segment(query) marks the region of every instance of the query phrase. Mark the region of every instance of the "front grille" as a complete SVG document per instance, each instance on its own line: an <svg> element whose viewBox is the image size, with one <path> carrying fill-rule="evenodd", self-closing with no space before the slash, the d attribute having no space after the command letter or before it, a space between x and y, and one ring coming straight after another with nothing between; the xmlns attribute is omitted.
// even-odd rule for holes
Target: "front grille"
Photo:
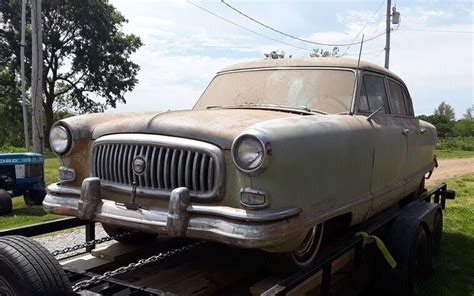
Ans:
<svg viewBox="0 0 474 296"><path fill-rule="evenodd" d="M145 135L139 137L150 142L138 143L136 138L133 142L128 139L128 143L118 142L113 142L117 136L107 136L97 141L94 145L92 156L93 175L112 185L121 185L131 188L131 183L135 182L138 188L145 189L151 194L168 193L177 187L186 187L190 190L190 194L195 196L208 197L215 195L219 185L221 171L219 167L219 155L201 148L198 141L182 139L172 146L172 137ZM140 155L146 162L146 168L143 174L138 175L133 172L133 159ZM185 145L187 140L193 145ZM203 146L210 145L202 142Z"/></svg>

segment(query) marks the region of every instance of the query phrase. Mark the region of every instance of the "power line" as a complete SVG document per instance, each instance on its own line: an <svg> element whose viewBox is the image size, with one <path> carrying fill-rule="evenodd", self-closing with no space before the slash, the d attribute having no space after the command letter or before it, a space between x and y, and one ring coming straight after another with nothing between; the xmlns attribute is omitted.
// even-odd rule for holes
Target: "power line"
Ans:
<svg viewBox="0 0 474 296"><path fill-rule="evenodd" d="M304 42L322 46L335 46L333 47L348 46L358 44L362 43L361 42L357 42L347 43L337 44L325 43L317 42L301 38L281 31L265 24L246 14L242 12L236 8L232 6L223 0L221 0L221 2L230 8L243 16L264 27L278 33L296 40ZM384 32L367 39L363 42L367 42L375 39L383 35L385 35L385 32Z"/></svg>
<svg viewBox="0 0 474 296"><path fill-rule="evenodd" d="M399 30L408 31L412 31L429 32L447 33L459 33L474 34L474 31L469 31L451 30L444 30L426 29L417 29L403 28L399 28Z"/></svg>
<svg viewBox="0 0 474 296"><path fill-rule="evenodd" d="M312 49L307 48L291 44L271 37L265 35L250 29L239 24L229 20L205 8L199 5L188 0L187 3L188 3L203 11L216 17L224 21L240 28L247 31L260 36L267 39L296 48L308 51L312 51Z"/></svg>
<svg viewBox="0 0 474 296"><path fill-rule="evenodd" d="M354 38L352 41L353 44L354 42L365 29L368 25L368 24L372 22L373 18L377 15L378 12L385 2L385 0L382 0L382 1L376 10L372 15L369 20L363 27L360 31ZM352 45L351 43L346 49L343 54L344 55L349 50Z"/></svg>

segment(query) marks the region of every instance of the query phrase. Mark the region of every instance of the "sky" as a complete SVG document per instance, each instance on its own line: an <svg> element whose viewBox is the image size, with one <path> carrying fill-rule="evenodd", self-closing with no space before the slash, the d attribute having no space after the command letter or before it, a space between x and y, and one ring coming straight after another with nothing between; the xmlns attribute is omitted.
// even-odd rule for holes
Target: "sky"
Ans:
<svg viewBox="0 0 474 296"><path fill-rule="evenodd" d="M110 0L112 4L129 20L122 30L140 36L144 44L132 57L133 61L140 65L141 69L137 77L139 81L134 90L126 95L127 104L121 104L115 109L108 109L112 112L191 109L217 71L229 65L243 61L263 59L265 53L275 50L281 50L294 57L309 57L310 50L319 48L332 51L332 47L322 47L292 39L260 26L232 10L218 0L211 1L193 0L196 4L220 16L260 34L255 34L233 25L199 9L184 0L166 1L142 0ZM412 97L416 114L430 114L443 100L455 108L456 118L461 118L467 108L474 105L473 49L474 45L474 10L472 1L443 0L439 1L414 0L410 1L392 0L392 4L401 14L401 25L394 25L391 36L390 69L401 77L407 85ZM362 30L357 40L364 34L366 39L385 31L386 2L381 0L359 1L340 0L334 1L250 1L226 0L226 2L269 26L297 37L324 43L351 43ZM381 36L364 44L362 59L384 66L385 37ZM349 58L357 58L359 45L339 48L340 53L347 52ZM275 39L291 45L277 42L271 39Z"/></svg>

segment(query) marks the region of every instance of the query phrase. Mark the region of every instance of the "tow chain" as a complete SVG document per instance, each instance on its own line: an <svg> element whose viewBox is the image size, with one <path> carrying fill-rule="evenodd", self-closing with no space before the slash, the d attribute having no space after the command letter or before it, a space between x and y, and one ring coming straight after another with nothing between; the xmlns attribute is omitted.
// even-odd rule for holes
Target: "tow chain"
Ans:
<svg viewBox="0 0 474 296"><path fill-rule="evenodd" d="M185 252L189 250L197 247L205 243L205 241L200 241L172 250L171 250L157 254L145 259L141 259L135 263L131 263L126 266L120 267L112 271L108 271L101 275L96 275L87 280L81 281L72 286L72 289L75 293L91 285L98 283L103 280L113 277L117 275L132 271L145 265L162 260L171 256Z"/></svg>
<svg viewBox="0 0 474 296"><path fill-rule="evenodd" d="M99 239L91 240L81 244L75 245L70 247L66 247L62 249L53 251L52 255L56 257L56 256L66 254L84 248L90 247L109 241L113 240L117 238L120 238L128 236L136 232L137 231L129 231L127 232L121 233L113 236L105 237Z"/></svg>

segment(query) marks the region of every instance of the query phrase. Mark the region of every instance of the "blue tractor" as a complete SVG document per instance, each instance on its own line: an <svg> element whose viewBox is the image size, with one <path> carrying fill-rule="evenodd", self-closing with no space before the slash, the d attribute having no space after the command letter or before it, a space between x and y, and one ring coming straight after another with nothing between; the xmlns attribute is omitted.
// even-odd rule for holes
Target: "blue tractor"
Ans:
<svg viewBox="0 0 474 296"><path fill-rule="evenodd" d="M29 206L34 205L41 205L45 196L44 176L43 171L44 163L44 159L41 154L31 153L0 153L0 215L6 215L12 213L12 202L10 198L23 195L25 204Z"/></svg>

